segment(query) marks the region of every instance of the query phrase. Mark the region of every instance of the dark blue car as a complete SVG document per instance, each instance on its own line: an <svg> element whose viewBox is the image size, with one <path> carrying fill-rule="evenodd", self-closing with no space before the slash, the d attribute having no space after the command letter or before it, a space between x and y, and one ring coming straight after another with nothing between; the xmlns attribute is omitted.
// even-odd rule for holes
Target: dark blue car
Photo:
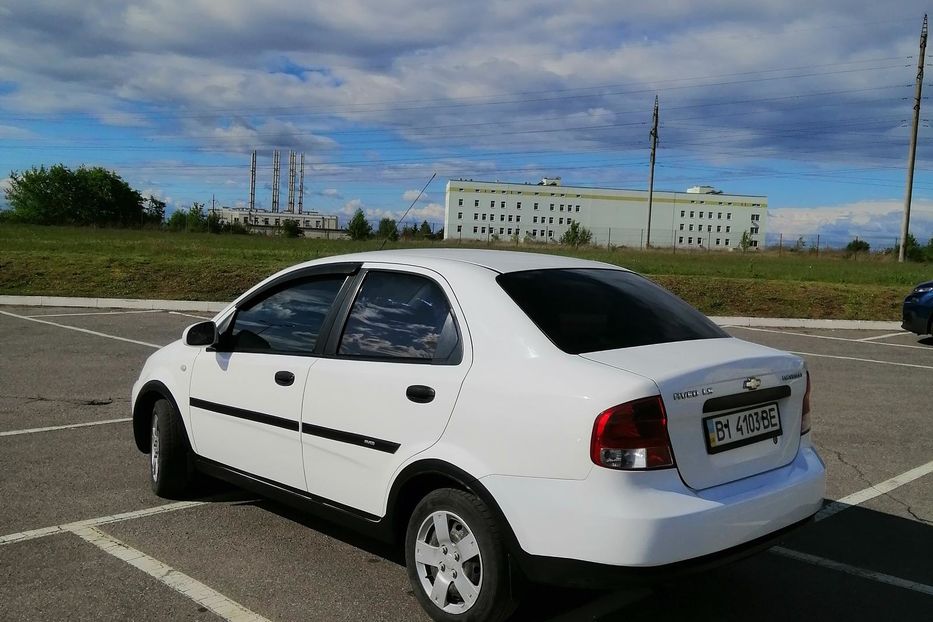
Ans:
<svg viewBox="0 0 933 622"><path fill-rule="evenodd" d="M933 334L933 280L917 285L909 295L905 298L903 306L903 316L902 329L920 335Z"/></svg>

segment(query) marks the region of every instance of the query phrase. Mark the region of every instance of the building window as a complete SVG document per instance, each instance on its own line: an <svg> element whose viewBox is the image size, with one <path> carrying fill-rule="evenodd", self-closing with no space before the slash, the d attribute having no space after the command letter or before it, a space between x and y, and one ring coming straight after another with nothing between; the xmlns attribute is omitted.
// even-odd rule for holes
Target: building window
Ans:
<svg viewBox="0 0 933 622"><path fill-rule="evenodd" d="M536 223L538 222L538 218L539 217L535 216L533 218L533 223L537 224Z"/></svg>
<svg viewBox="0 0 933 622"><path fill-rule="evenodd" d="M707 232L711 232L712 230L712 225L707 225Z"/></svg>
<svg viewBox="0 0 933 622"><path fill-rule="evenodd" d="M754 221L759 221L759 215L757 214L752 214L751 216L751 220Z"/></svg>
<svg viewBox="0 0 933 622"><path fill-rule="evenodd" d="M512 228L509 228L507 231L508 235L512 235Z"/></svg>
<svg viewBox="0 0 933 622"><path fill-rule="evenodd" d="M567 223L568 225L572 223L572 219L568 217L567 219Z"/></svg>
<svg viewBox="0 0 933 622"><path fill-rule="evenodd" d="M721 232L721 226L717 226L716 229L717 232Z"/></svg>
<svg viewBox="0 0 933 622"><path fill-rule="evenodd" d="M688 244L692 244L693 242L693 237L688 237Z"/></svg>
<svg viewBox="0 0 933 622"><path fill-rule="evenodd" d="M474 220L479 220L479 215L478 213L474 213Z"/></svg>
<svg viewBox="0 0 933 622"><path fill-rule="evenodd" d="M264 218L263 221L264 221L263 223L264 225L268 225L269 224L269 220L268 218Z"/></svg>
<svg viewBox="0 0 933 622"><path fill-rule="evenodd" d="M563 218L559 218L558 224L563 224Z"/></svg>
<svg viewBox="0 0 933 622"><path fill-rule="evenodd" d="M485 221L486 219L486 214L484 214L486 213L482 214L482 220Z"/></svg>
<svg viewBox="0 0 933 622"><path fill-rule="evenodd" d="M547 235L548 237L552 237L553 235L553 230L548 230Z"/></svg>
<svg viewBox="0 0 933 622"><path fill-rule="evenodd" d="M564 211L564 206L565 205L561 204L559 206L559 211Z"/></svg>
<svg viewBox="0 0 933 622"><path fill-rule="evenodd" d="M476 199L474 201L474 207L478 207L479 205L479 201L480 200Z"/></svg>
<svg viewBox="0 0 933 622"><path fill-rule="evenodd" d="M694 218L695 214L695 212L694 211L690 211L690 218Z"/></svg>
<svg viewBox="0 0 933 622"><path fill-rule="evenodd" d="M485 234L486 232L486 228L484 227L481 228L481 233Z"/></svg>
<svg viewBox="0 0 933 622"><path fill-rule="evenodd" d="M516 209L521 209L521 203L519 200L516 205Z"/></svg>
<svg viewBox="0 0 933 622"><path fill-rule="evenodd" d="M681 218L684 218L685 216L685 210L681 210L680 215Z"/></svg>
<svg viewBox="0 0 933 622"><path fill-rule="evenodd" d="M681 235L678 239L678 243L683 244L684 239Z"/></svg>
<svg viewBox="0 0 933 622"><path fill-rule="evenodd" d="M499 235L504 234L504 228L500 227L499 230Z"/></svg>
<svg viewBox="0 0 933 622"><path fill-rule="evenodd" d="M727 238L725 240L725 246L729 246L730 244L730 240L731 239Z"/></svg>
<svg viewBox="0 0 933 622"><path fill-rule="evenodd" d="M552 224L554 222L554 218L553 217L549 217L549 224Z"/></svg>
<svg viewBox="0 0 933 622"><path fill-rule="evenodd" d="M713 212L709 212L708 215L708 216L711 220L713 216Z"/></svg>
<svg viewBox="0 0 933 622"><path fill-rule="evenodd" d="M682 223L680 223L679 228L679 230L683 231L684 229L684 224Z"/></svg>
<svg viewBox="0 0 933 622"><path fill-rule="evenodd" d="M752 240L750 245L753 247L757 248L758 246L758 241L756 240Z"/></svg>
<svg viewBox="0 0 933 622"><path fill-rule="evenodd" d="M726 233L731 232L731 226L726 226Z"/></svg>
<svg viewBox="0 0 933 622"><path fill-rule="evenodd" d="M721 239L719 238L717 238L715 243L717 246L721 245Z"/></svg>
<svg viewBox="0 0 933 622"><path fill-rule="evenodd" d="M698 218L700 219L704 218L703 217L704 212L700 211L698 214Z"/></svg>
<svg viewBox="0 0 933 622"><path fill-rule="evenodd" d="M506 206L505 201L501 201L500 203L500 207L503 208L507 207Z"/></svg>
<svg viewBox="0 0 933 622"><path fill-rule="evenodd" d="M516 215L515 222L520 222L521 215L520 217L520 215Z"/></svg>
<svg viewBox="0 0 933 622"><path fill-rule="evenodd" d="M551 205L550 203L550 211L554 211L555 204L554 206L553 202Z"/></svg>
<svg viewBox="0 0 933 622"><path fill-rule="evenodd" d="M538 210L539 204L536 202L533 207L534 210Z"/></svg>
<svg viewBox="0 0 933 622"><path fill-rule="evenodd" d="M458 233L462 231L462 225L457 225L457 231Z"/></svg>
<svg viewBox="0 0 933 622"><path fill-rule="evenodd" d="M754 235L759 233L759 228L757 227L752 227L750 230L750 234Z"/></svg>
<svg viewBox="0 0 933 622"><path fill-rule="evenodd" d="M695 225L691 224L689 226L689 231L693 232L692 231L694 230L694 226Z"/></svg>
<svg viewBox="0 0 933 622"><path fill-rule="evenodd" d="M463 214L462 212L458 212L458 214L457 218L462 220L462 214Z"/></svg>
<svg viewBox="0 0 933 622"><path fill-rule="evenodd" d="M579 212L580 211L580 207L581 206L577 205L575 207L575 212Z"/></svg>
<svg viewBox="0 0 933 622"><path fill-rule="evenodd" d="M728 212L727 215L727 220L731 220L732 213L730 212Z"/></svg>
<svg viewBox="0 0 933 622"><path fill-rule="evenodd" d="M477 233L478 232L478 228L479 227L475 226L473 228L473 233Z"/></svg>
<svg viewBox="0 0 933 622"><path fill-rule="evenodd" d="M496 201L492 200L490 202L490 207L493 208L495 207L495 202Z"/></svg>
<svg viewBox="0 0 933 622"><path fill-rule="evenodd" d="M718 212L717 215L717 219L721 220L722 218L722 212Z"/></svg>
<svg viewBox="0 0 933 622"><path fill-rule="evenodd" d="M460 198L458 200L458 206L462 206L463 204L463 200L464 199Z"/></svg>
<svg viewBox="0 0 933 622"><path fill-rule="evenodd" d="M500 214L500 222L504 222L505 220L505 216L504 214Z"/></svg>

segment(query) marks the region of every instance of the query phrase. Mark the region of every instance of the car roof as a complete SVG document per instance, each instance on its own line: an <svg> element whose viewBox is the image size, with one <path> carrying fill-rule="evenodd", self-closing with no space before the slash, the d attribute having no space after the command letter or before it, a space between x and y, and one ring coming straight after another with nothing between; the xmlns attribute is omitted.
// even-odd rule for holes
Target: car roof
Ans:
<svg viewBox="0 0 933 622"><path fill-rule="evenodd" d="M434 249L407 249L366 252L330 257L330 261L351 261L404 263L430 268L441 268L449 262L455 262L474 265L500 273L539 269L568 268L600 268L623 269L618 266L606 263L543 253L479 249L436 248Z"/></svg>

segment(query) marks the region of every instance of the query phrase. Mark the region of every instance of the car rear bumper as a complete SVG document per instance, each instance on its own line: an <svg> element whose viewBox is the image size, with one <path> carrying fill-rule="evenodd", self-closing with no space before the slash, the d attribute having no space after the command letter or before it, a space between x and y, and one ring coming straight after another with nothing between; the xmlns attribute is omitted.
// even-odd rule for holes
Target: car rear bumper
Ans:
<svg viewBox="0 0 933 622"><path fill-rule="evenodd" d="M702 564L707 556L718 556L729 562L729 554L752 546L812 517L822 506L825 487L825 466L805 437L795 459L784 467L698 492L686 487L675 469L641 472L621 472L596 467L585 480L563 480L490 476L480 480L498 502L516 537L524 564L559 566L571 561L624 568L623 575L642 569L644 574L659 574L664 567L691 561ZM542 562L539 558L562 560Z"/></svg>

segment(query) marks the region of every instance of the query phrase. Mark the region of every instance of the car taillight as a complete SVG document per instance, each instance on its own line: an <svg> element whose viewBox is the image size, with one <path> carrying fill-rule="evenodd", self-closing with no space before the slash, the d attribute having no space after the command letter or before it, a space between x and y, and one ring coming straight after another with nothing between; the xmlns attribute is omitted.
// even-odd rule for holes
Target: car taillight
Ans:
<svg viewBox="0 0 933 622"><path fill-rule="evenodd" d="M807 370L806 380L807 379L806 389L802 405L801 428L801 435L808 433L811 429L810 406L811 384L810 375Z"/></svg>
<svg viewBox="0 0 933 622"><path fill-rule="evenodd" d="M666 413L660 395L628 402L608 409L599 414L594 424L591 442L591 459L597 465L614 469L638 470L673 467L674 461L667 429Z"/></svg>

